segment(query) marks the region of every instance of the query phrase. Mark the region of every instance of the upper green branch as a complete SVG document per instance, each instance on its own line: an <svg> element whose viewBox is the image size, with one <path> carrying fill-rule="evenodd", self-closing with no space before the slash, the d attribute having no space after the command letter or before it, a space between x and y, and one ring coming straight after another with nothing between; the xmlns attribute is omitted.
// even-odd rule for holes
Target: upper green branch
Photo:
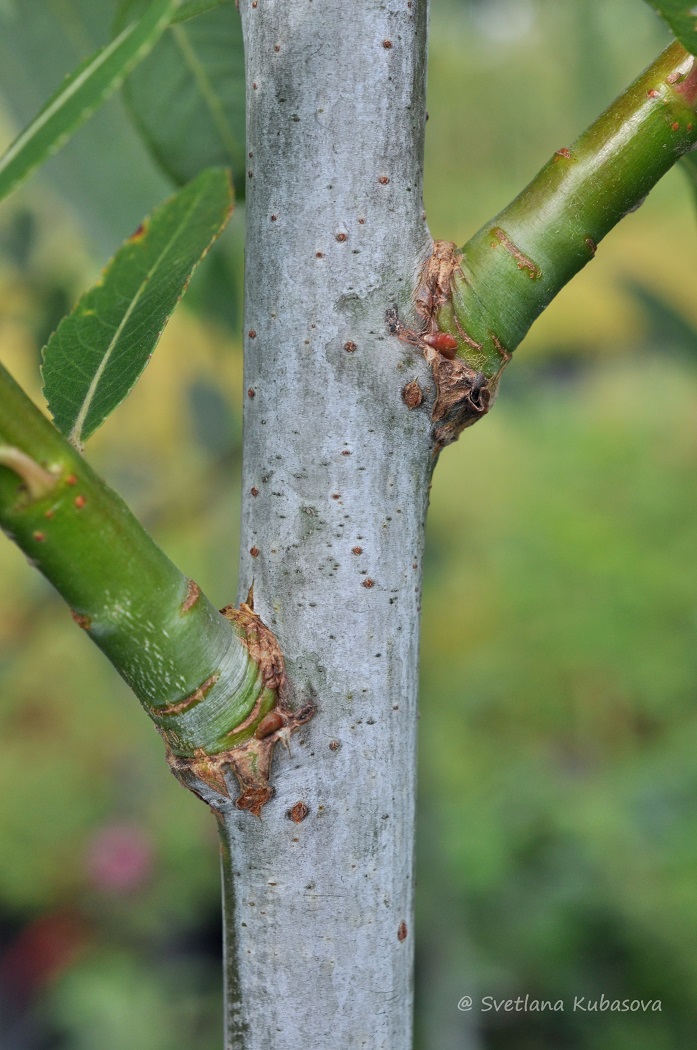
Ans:
<svg viewBox="0 0 697 1050"><path fill-rule="evenodd" d="M502 369L534 321L566 283L594 257L599 242L621 218L639 206L649 191L678 159L697 145L697 60L675 41L570 147L559 148L531 183L501 212L481 228L460 251L446 242L438 242L423 272L415 303L422 318L422 331L410 334L421 343L434 371L438 392L435 414L437 443L446 444L489 409Z"/></svg>

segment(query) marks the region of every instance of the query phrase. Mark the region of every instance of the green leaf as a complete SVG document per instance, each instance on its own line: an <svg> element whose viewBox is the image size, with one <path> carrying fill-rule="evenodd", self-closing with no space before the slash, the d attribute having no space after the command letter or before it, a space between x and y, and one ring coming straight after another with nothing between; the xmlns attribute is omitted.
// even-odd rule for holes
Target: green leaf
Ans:
<svg viewBox="0 0 697 1050"><path fill-rule="evenodd" d="M152 355L168 318L187 287L191 274L227 221L232 209L232 190L227 172L209 169L164 204L147 220L117 252L97 285L83 296L71 314L63 320L45 348L43 356L44 393L58 429L79 449L133 387Z"/></svg>
<svg viewBox="0 0 697 1050"><path fill-rule="evenodd" d="M34 169L58 149L68 138L120 84L135 64L147 54L168 24L180 0L152 0L137 20L131 19L112 42L92 55L75 70L12 144L0 160L0 199L8 194Z"/></svg>
<svg viewBox="0 0 697 1050"><path fill-rule="evenodd" d="M182 4L179 10L172 19L172 23L187 20L197 16L224 3L230 3L232 0L183 0Z"/></svg>
<svg viewBox="0 0 697 1050"><path fill-rule="evenodd" d="M674 34L687 50L697 55L697 5L694 0L646 0L665 20Z"/></svg>
<svg viewBox="0 0 697 1050"><path fill-rule="evenodd" d="M135 228L141 219L172 192L171 183L156 166L135 128L117 92L102 104L97 119L89 120L41 170L42 184L49 185L71 208L71 221L78 223L91 256L103 266L123 240L124 232ZM97 3L93 0L60 0L59 10L53 0L48 3L23 3L21 17L0 24L0 96L17 128L27 125L65 76L111 36L114 3ZM54 318L57 324L71 303ZM56 327L52 324L46 336Z"/></svg>
<svg viewBox="0 0 697 1050"><path fill-rule="evenodd" d="M697 206L697 152L693 151L684 156L679 163L688 178L693 191L695 203Z"/></svg>
<svg viewBox="0 0 697 1050"><path fill-rule="evenodd" d="M124 97L135 123L156 160L175 183L184 184L206 166L223 166L232 168L237 196L243 197L245 189L245 103L244 60L240 18L232 2L225 2L189 21L172 25L149 57L130 77L124 88ZM142 6L144 0L123 0L116 22L116 28Z"/></svg>

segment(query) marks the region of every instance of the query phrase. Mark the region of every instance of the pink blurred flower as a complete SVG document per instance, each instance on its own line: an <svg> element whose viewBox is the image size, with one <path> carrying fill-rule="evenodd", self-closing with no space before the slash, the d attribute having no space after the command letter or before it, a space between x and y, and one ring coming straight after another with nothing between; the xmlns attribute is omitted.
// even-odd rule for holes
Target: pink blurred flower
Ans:
<svg viewBox="0 0 697 1050"><path fill-rule="evenodd" d="M88 845L85 858L85 866L88 878L92 885L99 891L116 894L127 894L138 891L148 882L154 868L154 853L151 840L140 827L123 823L103 826L93 836Z"/></svg>

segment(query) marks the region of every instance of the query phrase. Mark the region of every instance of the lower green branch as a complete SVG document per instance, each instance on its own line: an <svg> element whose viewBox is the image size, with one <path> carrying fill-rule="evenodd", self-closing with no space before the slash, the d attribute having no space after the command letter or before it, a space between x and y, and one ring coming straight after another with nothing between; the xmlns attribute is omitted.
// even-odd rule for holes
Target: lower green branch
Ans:
<svg viewBox="0 0 697 1050"><path fill-rule="evenodd" d="M0 367L0 525L68 602L77 624L86 631L129 684L165 740L172 766L185 783L202 794L201 783L219 795L230 796L229 774L235 774L243 789L237 805L257 811L271 794L267 777L274 742L285 739L298 722L286 703L283 661L274 638L249 606L219 614L193 581L185 577L158 547L121 500L96 474ZM262 751L269 758L264 776L253 784L255 794L244 796L250 786L247 768L249 751ZM272 729L267 719L276 716Z"/></svg>

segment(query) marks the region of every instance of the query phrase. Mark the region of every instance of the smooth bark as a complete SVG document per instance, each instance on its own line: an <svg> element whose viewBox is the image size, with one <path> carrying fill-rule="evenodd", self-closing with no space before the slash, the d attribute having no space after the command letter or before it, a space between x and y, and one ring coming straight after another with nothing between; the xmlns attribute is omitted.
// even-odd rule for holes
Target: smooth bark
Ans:
<svg viewBox="0 0 697 1050"><path fill-rule="evenodd" d="M296 703L314 699L318 714L293 739L291 752L274 758L275 796L259 821L230 807L221 812L225 897L228 1048L276 1050L371 1047L405 1050L412 1044L413 877L418 621L424 522L432 460L428 404L410 410L401 392L417 376L426 391L431 383L421 355L389 337L384 314L396 302L408 317L415 275L431 246L421 206L427 4L422 2L242 0L248 91L248 176L245 341L245 426L241 593L254 581L256 609L280 641Z"/></svg>

